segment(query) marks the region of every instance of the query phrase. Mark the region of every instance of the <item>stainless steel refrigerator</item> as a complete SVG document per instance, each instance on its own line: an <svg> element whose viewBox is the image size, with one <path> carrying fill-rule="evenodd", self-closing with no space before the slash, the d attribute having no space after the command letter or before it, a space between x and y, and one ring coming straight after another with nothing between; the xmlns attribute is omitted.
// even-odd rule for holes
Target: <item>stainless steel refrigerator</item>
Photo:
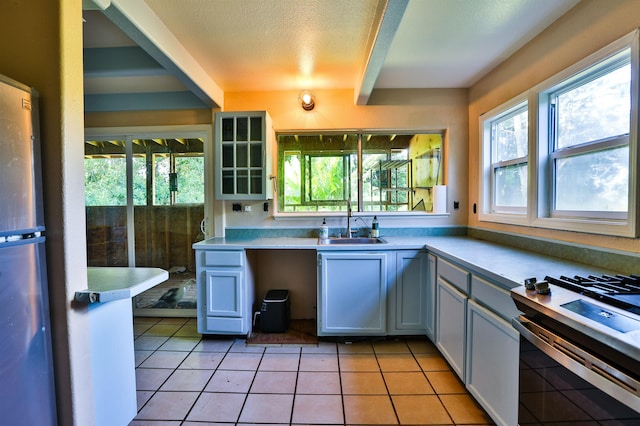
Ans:
<svg viewBox="0 0 640 426"><path fill-rule="evenodd" d="M46 269L44 225L42 205L37 93L29 87L0 75L0 424L13 426L28 425L48 426L57 424Z"/></svg>

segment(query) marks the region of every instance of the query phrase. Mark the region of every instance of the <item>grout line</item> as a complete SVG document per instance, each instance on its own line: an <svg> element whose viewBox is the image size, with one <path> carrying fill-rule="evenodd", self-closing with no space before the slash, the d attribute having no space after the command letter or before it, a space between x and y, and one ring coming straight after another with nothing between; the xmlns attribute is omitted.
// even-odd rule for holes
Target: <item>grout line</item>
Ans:
<svg viewBox="0 0 640 426"><path fill-rule="evenodd" d="M255 370L245 370L253 372L253 376L250 384L246 392L244 392L244 399L235 422L235 424L239 423L243 411L246 405L249 395L257 377L257 373L265 359L266 348L262 348L261 352L232 351L235 345L240 344L240 339L236 339L230 340L229 346L222 352L195 351L204 340L201 336L197 343L189 350L176 352L185 352L186 356L180 362L176 367L171 367L171 372L167 377L156 389L152 391L150 396L138 410L138 415L158 393L163 391L159 390L165 385L175 372L179 370L189 356L195 353L213 353L223 355L213 370L197 368L192 370L211 371L211 375L202 388L197 392L197 396L192 404L186 412L183 419L178 421L182 424L184 423L194 408L196 404L205 392L206 387L211 383L216 372L221 371L220 367L229 354L242 353L260 353L260 359ZM335 352L317 354L324 356L332 355L336 359L340 396L342 404L342 416L345 426L347 421L346 416L345 397L343 383L342 379L343 367L340 360L340 348L336 342ZM433 393L445 410L453 425L455 425L452 415L447 407L442 400L441 395L449 395L449 393L438 393L427 375L428 371L424 370L418 361L417 357L420 353L414 352L409 345L407 345L414 361L419 366L419 371L433 391ZM378 353L373 347L373 354L375 357L377 365L377 371L382 377L384 385L398 424L401 424L399 414L393 399L379 359L379 355L393 355L396 353ZM298 362L292 396L291 412L289 418L289 425L293 424L296 399L298 394L297 388L300 378L302 359L304 354L302 348L297 353ZM197 339L197 336L176 336L185 326L191 325L188 319L168 336L150 335L154 337L161 337L166 338L165 342L149 352L152 352L140 362L140 365L145 362L148 358L157 353L164 351L161 347L170 339L174 337L192 339ZM149 325L145 330L135 337L134 341L143 336L156 325L163 324L161 319ZM453 394L466 394L471 396L466 390L462 392L456 392ZM449 365L449 370L432 370L435 371L446 371L453 372ZM136 370L141 369L145 369L145 367L136 366ZM409 395L428 395L423 393L412 394ZM344 353L344 355L352 355L355 353ZM194 391L183 391L185 392L194 393ZM396 371L387 371L387 373L392 373ZM474 397L473 401L477 404ZM280 370L274 370L276 373ZM171 323L163 325L170 325Z"/></svg>

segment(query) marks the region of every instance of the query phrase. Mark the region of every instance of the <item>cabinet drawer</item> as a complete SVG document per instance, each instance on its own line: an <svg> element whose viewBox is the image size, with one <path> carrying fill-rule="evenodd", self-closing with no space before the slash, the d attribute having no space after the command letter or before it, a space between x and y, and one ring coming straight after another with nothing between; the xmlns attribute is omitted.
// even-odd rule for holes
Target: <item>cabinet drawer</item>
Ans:
<svg viewBox="0 0 640 426"><path fill-rule="evenodd" d="M452 285L467 294L469 294L469 278L470 274L466 271L441 258L438 258L437 268L437 272L439 276Z"/></svg>
<svg viewBox="0 0 640 426"><path fill-rule="evenodd" d="M247 332L244 328L244 322L243 318L212 317L206 317L206 329L214 333L218 332L243 334Z"/></svg>
<svg viewBox="0 0 640 426"><path fill-rule="evenodd" d="M244 251L204 251L204 265L207 266L240 267L244 266Z"/></svg>
<svg viewBox="0 0 640 426"><path fill-rule="evenodd" d="M473 298L489 308L495 313L509 321L513 318L518 316L519 312L511 298L509 291L495 285L490 282L476 276L472 276L471 281L471 294Z"/></svg>

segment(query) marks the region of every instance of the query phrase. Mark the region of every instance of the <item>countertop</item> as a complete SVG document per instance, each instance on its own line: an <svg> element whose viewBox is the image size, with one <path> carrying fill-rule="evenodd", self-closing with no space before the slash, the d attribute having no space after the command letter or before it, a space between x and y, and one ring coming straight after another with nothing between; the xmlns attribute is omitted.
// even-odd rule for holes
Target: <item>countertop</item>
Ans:
<svg viewBox="0 0 640 426"><path fill-rule="evenodd" d="M541 281L545 276L576 275L614 273L611 271L594 267L584 264L498 244L466 237L430 237L425 240L425 249L437 255L452 259L469 270L481 274L506 287L512 288L523 284L525 279L534 277Z"/></svg>
<svg viewBox="0 0 640 426"><path fill-rule="evenodd" d="M193 249L208 250L276 249L308 249L320 251L359 250L377 251L407 249L425 249L432 253L449 259L470 270L492 280L506 288L512 288L523 284L525 279L535 277L541 281L547 275L601 274L614 272L584 264L468 237L448 236L423 236L417 237L395 236L390 237L382 236L387 244L367 244L353 245L349 244L329 245L320 245L317 238L299 238L295 237L281 238L232 239L212 238L194 244Z"/></svg>
<svg viewBox="0 0 640 426"><path fill-rule="evenodd" d="M387 242L383 244L319 244L319 238L287 237L274 237L246 239L211 238L193 244L194 249L216 250L243 249L305 249L323 251L350 250L378 250L417 249L423 249L425 246L426 237L384 237L383 235L382 239Z"/></svg>
<svg viewBox="0 0 640 426"><path fill-rule="evenodd" d="M169 276L168 272L162 269L158 268L122 267L87 267L88 289L76 292L75 297L75 302L88 303L108 302L110 301L131 298L167 280Z"/></svg>

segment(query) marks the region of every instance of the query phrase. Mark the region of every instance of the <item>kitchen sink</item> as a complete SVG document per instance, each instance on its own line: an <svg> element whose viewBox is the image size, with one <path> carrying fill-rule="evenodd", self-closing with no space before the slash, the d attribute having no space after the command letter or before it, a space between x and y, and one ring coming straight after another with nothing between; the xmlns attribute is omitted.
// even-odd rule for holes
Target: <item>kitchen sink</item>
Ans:
<svg viewBox="0 0 640 426"><path fill-rule="evenodd" d="M355 244L359 245L364 244L383 244L388 243L381 238L360 237L344 238L339 238L333 237L326 239L319 239L318 242L321 245L349 244Z"/></svg>

